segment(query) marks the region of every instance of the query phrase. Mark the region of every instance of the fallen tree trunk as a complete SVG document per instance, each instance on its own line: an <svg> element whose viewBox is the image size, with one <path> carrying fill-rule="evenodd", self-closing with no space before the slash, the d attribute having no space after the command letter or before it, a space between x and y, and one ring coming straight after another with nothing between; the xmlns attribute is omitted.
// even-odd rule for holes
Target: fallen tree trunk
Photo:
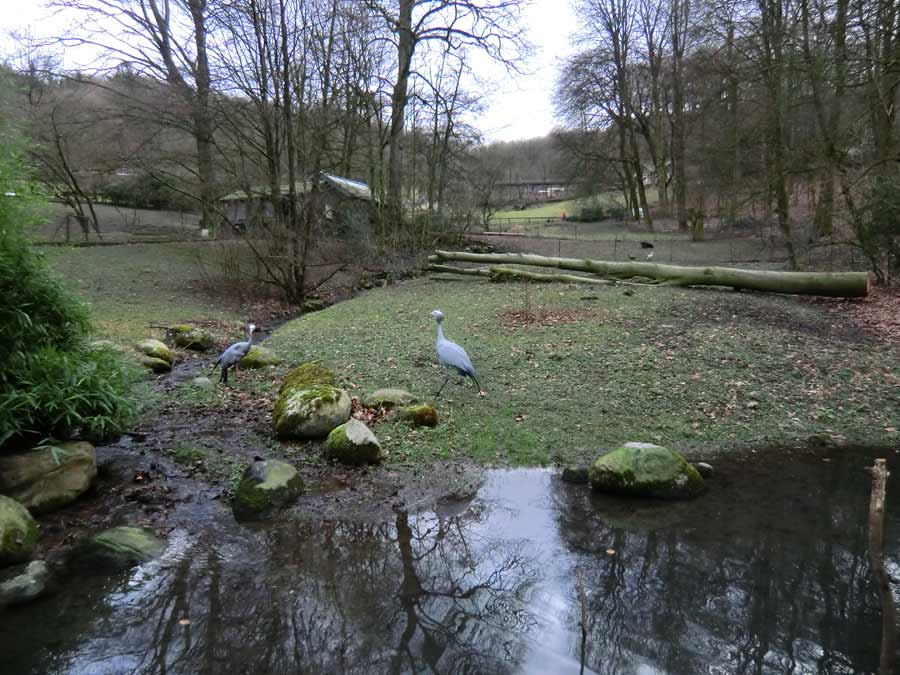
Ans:
<svg viewBox="0 0 900 675"><path fill-rule="evenodd" d="M554 282L577 283L585 283L601 285L615 285L624 282L567 274L543 274L510 268L495 266L488 269L482 268L463 268L434 264L429 264L429 271L453 273L457 274L488 277L491 281L500 282L508 280L520 281Z"/></svg>
<svg viewBox="0 0 900 675"><path fill-rule="evenodd" d="M696 285L705 286L725 286L740 290L855 298L868 296L869 274L862 272L822 273L748 270L715 266L705 267L676 266L642 262L613 262L585 259L558 258L527 254L481 254L439 251L428 260L435 263L448 260L489 264L494 263L519 264L588 272L604 277L623 279L642 277L654 279L661 285L684 286Z"/></svg>

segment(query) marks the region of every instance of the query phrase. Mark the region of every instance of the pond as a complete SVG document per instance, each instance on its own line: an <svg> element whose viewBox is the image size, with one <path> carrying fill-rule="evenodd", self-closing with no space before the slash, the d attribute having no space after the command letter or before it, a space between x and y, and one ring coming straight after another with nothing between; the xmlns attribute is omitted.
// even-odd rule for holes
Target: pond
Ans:
<svg viewBox="0 0 900 675"><path fill-rule="evenodd" d="M4 673L82 673L94 675L132 673L601 673L605 674L788 673L872 673L877 670L880 639L880 601L869 571L866 530L872 453L779 451L722 462L707 494L691 503L647 503L602 498L543 469L490 470L476 497L416 514L400 512L386 522L309 522L291 511L265 524L248 527L233 522L224 507L214 505L170 534L171 545L163 558L115 576L84 576L51 597L0 616L0 648ZM888 486L887 548L889 572L900 577L900 467L895 453L886 453L894 470Z"/></svg>

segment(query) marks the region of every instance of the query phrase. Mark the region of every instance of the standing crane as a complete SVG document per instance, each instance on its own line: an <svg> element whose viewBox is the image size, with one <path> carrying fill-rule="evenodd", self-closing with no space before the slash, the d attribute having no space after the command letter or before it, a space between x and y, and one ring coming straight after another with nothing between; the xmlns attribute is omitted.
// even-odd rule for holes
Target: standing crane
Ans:
<svg viewBox="0 0 900 675"><path fill-rule="evenodd" d="M440 364L445 368L447 374L443 383L435 395L437 398L450 379L451 369L455 369L463 378L469 377L475 382L479 395L483 395L475 370L465 350L457 344L446 339L443 334L442 323L444 316L440 310L434 310L431 314L437 322L437 333L436 350Z"/></svg>
<svg viewBox="0 0 900 675"><path fill-rule="evenodd" d="M248 326L248 339L231 345L223 352L215 363L211 372L215 372L216 367L222 366L219 381L227 385L227 376L229 368L237 368L237 364L248 354L252 345L253 334L256 329L255 324L251 323Z"/></svg>

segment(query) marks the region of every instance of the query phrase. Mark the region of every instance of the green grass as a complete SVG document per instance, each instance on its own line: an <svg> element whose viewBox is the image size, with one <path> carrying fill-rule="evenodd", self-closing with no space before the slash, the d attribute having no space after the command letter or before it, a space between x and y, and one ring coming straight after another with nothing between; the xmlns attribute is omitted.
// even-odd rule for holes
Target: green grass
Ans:
<svg viewBox="0 0 900 675"><path fill-rule="evenodd" d="M819 433L841 436L852 442L885 444L896 439L897 414L900 353L850 331L827 305L772 295L661 288L639 290L627 297L618 289L595 290L559 285L492 284L465 280L420 280L376 291L284 325L267 344L294 364L316 360L332 368L355 396L383 386L408 388L428 401L443 379L433 352L434 326L428 312L437 307L446 313L445 333L468 349L488 396L479 399L472 388L449 385L437 405L442 420L436 429L413 430L396 421L375 428L396 462L463 457L481 462L520 465L593 458L599 450L632 440L656 442L706 455L737 446L791 443ZM501 312L527 307L545 312L577 310L578 322L510 328L501 321Z"/></svg>
<svg viewBox="0 0 900 675"><path fill-rule="evenodd" d="M236 321L241 319L236 310L222 305L220 301L212 301L197 290L198 272L192 256L200 244L146 244L88 247L47 247L44 251L52 267L66 283L90 303L96 338L107 338L127 345L146 337L160 337L161 331L151 326L195 322L201 320Z"/></svg>
<svg viewBox="0 0 900 675"><path fill-rule="evenodd" d="M509 209L496 212L493 218L524 218L553 217L560 218L562 214L573 215L579 214L582 205L589 202L593 202L608 205L623 205L624 201L620 191L610 191L597 194L587 198L571 199L558 202L541 204L522 210ZM647 200L651 206L655 204L658 198L656 188L647 187Z"/></svg>

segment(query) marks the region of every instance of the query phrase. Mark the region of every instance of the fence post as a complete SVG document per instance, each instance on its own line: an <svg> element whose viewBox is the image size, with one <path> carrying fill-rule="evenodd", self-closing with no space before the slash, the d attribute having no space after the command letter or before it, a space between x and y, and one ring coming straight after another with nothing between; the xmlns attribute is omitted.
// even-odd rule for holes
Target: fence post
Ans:
<svg viewBox="0 0 900 675"><path fill-rule="evenodd" d="M616 234L614 237L614 245L613 260L617 262L617 247L618 239Z"/></svg>

